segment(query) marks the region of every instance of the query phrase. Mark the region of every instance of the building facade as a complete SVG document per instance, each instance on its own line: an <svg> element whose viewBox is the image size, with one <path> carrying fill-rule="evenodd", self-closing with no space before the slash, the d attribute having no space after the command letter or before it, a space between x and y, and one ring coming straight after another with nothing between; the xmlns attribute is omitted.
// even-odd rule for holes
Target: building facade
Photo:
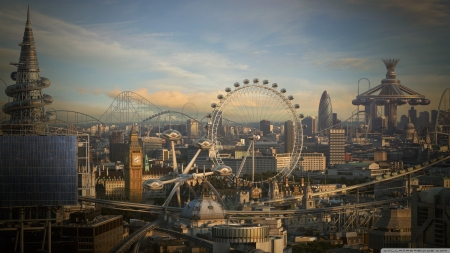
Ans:
<svg viewBox="0 0 450 253"><path fill-rule="evenodd" d="M345 130L343 129L330 129L329 133L330 133L329 139L330 155L329 164L333 165L338 164L344 164L345 162Z"/></svg>
<svg viewBox="0 0 450 253"><path fill-rule="evenodd" d="M383 209L381 213L381 217L375 224L375 228L369 231L369 248L373 249L373 253L380 253L382 248L410 248L411 244L411 209Z"/></svg>
<svg viewBox="0 0 450 253"><path fill-rule="evenodd" d="M414 248L450 248L450 221L448 217L450 217L450 188L437 187L426 190L418 191L414 188L412 200L412 213L411 217L412 229L412 236L411 241Z"/></svg>

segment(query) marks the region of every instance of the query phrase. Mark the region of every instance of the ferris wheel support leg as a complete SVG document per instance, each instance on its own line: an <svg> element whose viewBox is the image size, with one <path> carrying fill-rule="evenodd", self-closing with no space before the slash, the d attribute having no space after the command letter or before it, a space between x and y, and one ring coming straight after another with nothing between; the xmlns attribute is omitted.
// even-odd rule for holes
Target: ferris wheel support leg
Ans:
<svg viewBox="0 0 450 253"><path fill-rule="evenodd" d="M190 162L186 167L182 173L184 174L188 174L190 170L194 163L201 151L201 149L199 149L196 153L193 158Z"/></svg>
<svg viewBox="0 0 450 253"><path fill-rule="evenodd" d="M173 170L178 173L177 168L178 170L177 166L177 163L175 151L175 146L174 141L171 141L172 150L173 162Z"/></svg>
<svg viewBox="0 0 450 253"><path fill-rule="evenodd" d="M179 187L181 183L181 181L177 182L176 182L173 189L172 190L164 203L163 206L168 206L173 196Z"/></svg>

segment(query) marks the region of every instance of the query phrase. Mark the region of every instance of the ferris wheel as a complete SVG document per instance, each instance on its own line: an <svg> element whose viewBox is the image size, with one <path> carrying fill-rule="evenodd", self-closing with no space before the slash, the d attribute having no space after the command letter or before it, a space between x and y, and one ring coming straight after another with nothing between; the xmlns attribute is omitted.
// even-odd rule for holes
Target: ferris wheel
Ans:
<svg viewBox="0 0 450 253"><path fill-rule="evenodd" d="M213 111L210 115L210 121L208 125L208 137L215 145L210 151L210 157L216 166L225 164L222 157L221 153L226 145L244 145L246 141L251 140L246 153L241 151L243 159L241 163L241 167L235 171L234 177L239 177L246 158L252 144L254 151L255 145L263 148L272 145L279 151L286 152L284 160L284 166L277 169L278 173L274 178L278 180L290 175L292 171L296 168L301 157L301 153L303 146L303 127L302 122L303 115L296 112L301 107L297 104L292 104L293 96L285 96L286 90L283 88L278 91L278 84L274 83L270 86L268 80L264 80L261 84L259 79L255 78L251 84L248 79L244 79L242 87L238 82L234 83L234 89L230 88L225 89L226 95L218 95L219 102L211 104ZM253 150L252 154L256 154Z"/></svg>

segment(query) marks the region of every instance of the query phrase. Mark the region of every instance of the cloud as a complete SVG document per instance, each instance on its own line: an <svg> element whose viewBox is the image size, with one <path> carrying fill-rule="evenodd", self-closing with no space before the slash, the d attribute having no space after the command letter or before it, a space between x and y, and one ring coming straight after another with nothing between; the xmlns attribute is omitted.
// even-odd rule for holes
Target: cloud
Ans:
<svg viewBox="0 0 450 253"><path fill-rule="evenodd" d="M343 59L332 60L328 63L325 65L330 69L336 70L349 69L356 69L367 70L368 68L368 64L366 64L370 61L368 59L360 58L341 58Z"/></svg>
<svg viewBox="0 0 450 253"><path fill-rule="evenodd" d="M406 12L410 15L414 16L414 18L423 23L428 24L437 25L435 24L449 23L448 19L450 12L449 5L439 0L429 0L425 1L421 0L399 0L395 1L387 0L381 0L381 7L384 9L393 9L402 10Z"/></svg>
<svg viewBox="0 0 450 253"><path fill-rule="evenodd" d="M253 54L263 54L270 53L270 51L266 50L262 50L260 51L254 51Z"/></svg>

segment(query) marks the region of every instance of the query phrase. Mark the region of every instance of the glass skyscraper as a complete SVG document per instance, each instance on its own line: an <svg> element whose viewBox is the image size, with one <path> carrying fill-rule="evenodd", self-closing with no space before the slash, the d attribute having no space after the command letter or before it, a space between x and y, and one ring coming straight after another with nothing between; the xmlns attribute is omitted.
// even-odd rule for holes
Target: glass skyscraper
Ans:
<svg viewBox="0 0 450 253"><path fill-rule="evenodd" d="M318 121L319 133L323 135L328 133L330 128L333 126L333 117L331 100L329 94L325 90L322 94L320 101L318 115ZM328 129L328 131L324 132L323 131L325 130Z"/></svg>

